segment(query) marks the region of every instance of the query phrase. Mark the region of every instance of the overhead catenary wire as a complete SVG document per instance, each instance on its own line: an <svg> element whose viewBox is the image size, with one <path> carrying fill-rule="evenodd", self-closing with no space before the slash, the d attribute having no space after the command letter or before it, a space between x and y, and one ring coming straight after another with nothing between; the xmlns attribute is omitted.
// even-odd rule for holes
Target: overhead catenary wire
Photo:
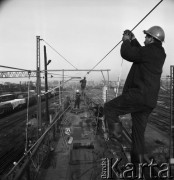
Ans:
<svg viewBox="0 0 174 180"><path fill-rule="evenodd" d="M40 39L42 40L54 51L67 62L77 70L79 69L77 68L71 63L63 56L54 48L46 41L44 39Z"/></svg>
<svg viewBox="0 0 174 180"><path fill-rule="evenodd" d="M0 65L0 67L11 69L14 69L24 71L28 71L30 74L31 70L24 69L13 67L8 66L4 66Z"/></svg>
<svg viewBox="0 0 174 180"><path fill-rule="evenodd" d="M92 68L89 72L88 71L86 75L87 75L94 69L96 68L94 67L97 67L110 53L123 41L121 39L107 54ZM130 30L131 32L145 19L158 5L162 3L160 2L164 1L162 0L154 6L140 21Z"/></svg>

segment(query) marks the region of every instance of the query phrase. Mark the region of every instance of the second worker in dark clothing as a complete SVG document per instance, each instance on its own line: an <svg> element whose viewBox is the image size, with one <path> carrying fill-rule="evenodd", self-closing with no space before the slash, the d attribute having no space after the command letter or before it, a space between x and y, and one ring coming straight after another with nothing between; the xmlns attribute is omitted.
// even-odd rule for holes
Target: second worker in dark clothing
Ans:
<svg viewBox="0 0 174 180"><path fill-rule="evenodd" d="M85 96L85 92L86 84L87 80L86 82L86 77L83 78L85 79L80 80L81 86L81 91L83 98Z"/></svg>
<svg viewBox="0 0 174 180"><path fill-rule="evenodd" d="M77 107L79 110L80 106L80 100L81 102L80 98L81 94L80 95L79 90L77 90L76 93L75 98L75 102L74 107L75 109Z"/></svg>
<svg viewBox="0 0 174 180"><path fill-rule="evenodd" d="M109 133L109 138L111 141L112 137L119 139L121 136L121 125L119 122L119 115L131 113L132 119L132 146L131 159L132 163L142 162L143 157L144 153L144 135L148 120L150 114L155 107L157 102L158 94L160 87L160 80L162 72L162 69L166 56L162 43L164 40L165 35L163 29L158 26L154 26L144 32L146 36L144 41L145 46L141 46L129 29L125 31L123 35L123 42L121 48L121 56L126 60L133 63L129 73L126 80L123 90L122 95L104 104L104 111L105 119L108 125Z"/></svg>

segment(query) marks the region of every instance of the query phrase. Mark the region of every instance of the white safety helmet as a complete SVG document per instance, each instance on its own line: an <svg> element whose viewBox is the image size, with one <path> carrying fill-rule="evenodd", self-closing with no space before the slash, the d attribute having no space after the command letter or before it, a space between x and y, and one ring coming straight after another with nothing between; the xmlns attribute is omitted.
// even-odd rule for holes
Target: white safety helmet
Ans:
<svg viewBox="0 0 174 180"><path fill-rule="evenodd" d="M77 94L79 91L80 90L76 90Z"/></svg>

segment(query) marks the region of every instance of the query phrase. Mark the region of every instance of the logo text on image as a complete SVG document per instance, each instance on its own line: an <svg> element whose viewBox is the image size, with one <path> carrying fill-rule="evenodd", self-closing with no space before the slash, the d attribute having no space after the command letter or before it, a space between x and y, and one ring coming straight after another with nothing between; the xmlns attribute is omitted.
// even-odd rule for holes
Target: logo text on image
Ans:
<svg viewBox="0 0 174 180"><path fill-rule="evenodd" d="M147 174L148 173L151 179L159 179L157 178L166 179L171 179L174 177L170 174L172 173L171 166L169 163L164 163L158 164L154 162L154 159L150 159L152 160L148 163L139 163L136 165L132 163L127 163L123 165L121 163L122 159L116 158L110 158L112 159L106 158L102 158L101 167L102 167L101 178L106 179L111 179L115 176L114 175L119 178L141 179L143 178L143 176L145 169ZM158 170L157 174L153 173L155 172L155 168L159 169Z"/></svg>

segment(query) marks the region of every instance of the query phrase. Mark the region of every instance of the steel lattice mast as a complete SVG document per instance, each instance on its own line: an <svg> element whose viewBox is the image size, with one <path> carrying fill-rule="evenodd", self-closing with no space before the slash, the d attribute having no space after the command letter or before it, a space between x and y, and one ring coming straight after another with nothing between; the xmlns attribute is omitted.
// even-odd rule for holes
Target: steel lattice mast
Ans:
<svg viewBox="0 0 174 180"><path fill-rule="evenodd" d="M39 131L40 133L42 125L41 118L41 85L40 70L40 36L36 36L36 64L37 78L36 83L37 99L37 112L38 128L38 134L40 134Z"/></svg>

